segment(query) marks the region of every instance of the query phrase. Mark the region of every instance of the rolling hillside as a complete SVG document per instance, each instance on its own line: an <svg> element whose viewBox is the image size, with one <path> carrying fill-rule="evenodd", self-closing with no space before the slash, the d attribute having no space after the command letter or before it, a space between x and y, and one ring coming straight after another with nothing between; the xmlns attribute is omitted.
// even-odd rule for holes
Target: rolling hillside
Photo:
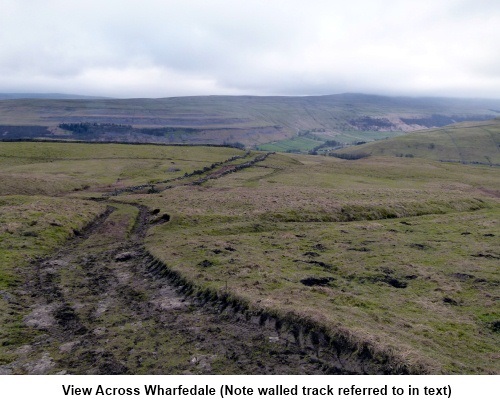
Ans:
<svg viewBox="0 0 500 405"><path fill-rule="evenodd" d="M442 128L415 132L410 134L344 149L341 153L350 154L367 154L377 156L390 156L426 158L436 160L466 163L476 163L500 165L500 120L496 119L488 122L470 122L447 126Z"/></svg>
<svg viewBox="0 0 500 405"><path fill-rule="evenodd" d="M352 161L317 155L248 152L222 147L58 143L46 142L4 142L0 147L0 374L118 374L147 375L226 374L486 374L499 375L500 314L498 261L500 257L498 228L500 209L498 167L474 166L389 157L374 157Z"/></svg>
<svg viewBox="0 0 500 405"><path fill-rule="evenodd" d="M59 99L103 99L106 97L91 96L77 95L73 94L55 93L0 93L0 100L25 99L52 99L50 100Z"/></svg>
<svg viewBox="0 0 500 405"><path fill-rule="evenodd" d="M333 140L343 143L353 143L384 138L415 130L441 126L467 120L481 120L492 119L500 114L500 100L386 97L357 94L340 94L331 96L296 97L213 96L154 99L87 99L83 100L41 99L22 99L0 100L0 139L40 138L143 142L212 144L241 143L251 147L277 141L300 138L324 141ZM77 133L58 127L63 123L96 123L99 127L93 127L91 131Z"/></svg>

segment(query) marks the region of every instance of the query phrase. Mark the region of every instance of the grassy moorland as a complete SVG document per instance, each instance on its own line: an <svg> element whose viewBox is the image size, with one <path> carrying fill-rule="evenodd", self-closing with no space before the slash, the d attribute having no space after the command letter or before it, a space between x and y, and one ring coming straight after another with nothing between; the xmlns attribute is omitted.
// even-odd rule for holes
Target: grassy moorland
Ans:
<svg viewBox="0 0 500 405"><path fill-rule="evenodd" d="M88 197L99 196L118 187L131 186L149 181L168 180L243 153L237 149L225 148L177 147L49 143L21 143L0 143L0 255L2 259L0 263L0 322L2 326L0 350L0 365L11 358L5 354L13 346L25 343L32 338L33 331L26 327L22 320L29 306L29 299L23 295L21 301L27 303L14 305L12 297L19 294L19 289L26 281L26 274L21 269L30 266L62 245L106 210L106 204L90 201Z"/></svg>
<svg viewBox="0 0 500 405"><path fill-rule="evenodd" d="M469 167L418 160L375 158L355 162L315 156L274 155L253 168L208 182L200 187L178 187L162 194L139 197L139 202L171 215L171 221L152 230L147 239L147 247L174 270L201 288L222 295L228 292L254 308L294 319L312 320L327 329L332 336L345 336L353 345L390 356L396 362L416 372L455 373L498 373L499 276L498 271L498 215L500 211L496 195L499 186L497 169Z"/></svg>
<svg viewBox="0 0 500 405"><path fill-rule="evenodd" d="M410 134L389 139L344 149L340 152L356 154L362 153L377 156L387 156L414 157L465 163L500 164L500 120L496 119L492 121L480 122L468 122L425 131L417 131Z"/></svg>
<svg viewBox="0 0 500 405"><path fill-rule="evenodd" d="M18 358L22 345L32 345L41 332L25 322L34 305L26 290L28 270L39 258L50 253L110 206L121 207L110 216L109 225L125 221L124 229L129 229L137 209L118 204L129 203L146 205L154 216L145 238L145 248L200 291L215 297L230 297L257 312L261 311L326 331L332 338L346 342L353 350L368 351L375 360L389 361L395 369L430 373L499 373L498 360L500 310L498 288L500 189L498 168L445 163L415 158L375 157L351 161L322 156L275 154L235 172L236 162L248 162L259 154L226 148L30 143L0 143L0 225L2 229L0 247L4 259L0 272L1 309L0 366L10 364ZM80 284L86 282L85 268L76 266L82 275L64 267L60 274L63 291L75 292L74 303L67 297L82 321L89 312ZM138 323L114 319L110 312L98 321L109 317L114 323L98 330L108 339L124 340L131 351ZM80 245L90 255L106 243L96 242L107 235L103 233ZM113 196L113 191L143 184L158 184L157 190L139 189ZM129 353L106 339L106 350ZM104 194L111 195L107 201L88 200ZM63 356L53 343L53 359ZM163 190L158 182L169 181L169 188ZM123 277L117 268L120 284L132 276ZM147 362L141 365L141 372L148 373ZM245 156L233 163L230 159L236 155ZM92 299L102 306L106 298ZM169 221L158 221L167 213ZM229 170L221 170L224 160ZM229 371L221 365L217 372Z"/></svg>
<svg viewBox="0 0 500 405"><path fill-rule="evenodd" d="M0 279L8 277L5 272L22 258L32 259L51 250L81 228L104 210L105 206L81 198L100 196L103 191L181 177L192 171L237 155L244 155L242 151L231 148L175 147L165 146L44 143L0 143L0 224L2 228L0 244L3 260L0 266Z"/></svg>
<svg viewBox="0 0 500 405"><path fill-rule="evenodd" d="M224 161L234 155L244 155L243 151L232 148L174 147L169 146L85 144L80 145L59 143L34 143L30 142L14 143L0 143L0 195L30 194L56 195L72 191L91 190L98 191L130 186L163 180L173 179L216 162Z"/></svg>

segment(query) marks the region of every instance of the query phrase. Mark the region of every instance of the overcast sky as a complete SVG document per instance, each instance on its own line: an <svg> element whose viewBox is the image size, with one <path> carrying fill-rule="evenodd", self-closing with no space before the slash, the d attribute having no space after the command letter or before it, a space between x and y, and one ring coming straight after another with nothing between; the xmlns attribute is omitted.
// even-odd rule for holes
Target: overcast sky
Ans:
<svg viewBox="0 0 500 405"><path fill-rule="evenodd" d="M129 0L0 0L0 92L53 92L120 97L159 97L218 94L285 95L313 95L358 92L389 95L482 97L500 98L500 0Z"/></svg>

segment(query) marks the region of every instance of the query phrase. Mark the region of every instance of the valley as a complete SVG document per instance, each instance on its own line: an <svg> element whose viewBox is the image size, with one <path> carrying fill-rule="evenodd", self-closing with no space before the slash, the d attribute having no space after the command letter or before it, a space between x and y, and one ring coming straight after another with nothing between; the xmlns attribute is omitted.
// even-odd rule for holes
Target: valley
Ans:
<svg viewBox="0 0 500 405"><path fill-rule="evenodd" d="M207 96L197 97L178 97L154 99L68 99L20 98L0 99L0 139L39 139L147 143L236 145L272 151L283 151L306 152L325 141L334 141L343 146L396 136L415 130L439 127L463 121L489 120L499 116L500 106L499 100L391 97L347 93L327 96L301 97Z"/></svg>

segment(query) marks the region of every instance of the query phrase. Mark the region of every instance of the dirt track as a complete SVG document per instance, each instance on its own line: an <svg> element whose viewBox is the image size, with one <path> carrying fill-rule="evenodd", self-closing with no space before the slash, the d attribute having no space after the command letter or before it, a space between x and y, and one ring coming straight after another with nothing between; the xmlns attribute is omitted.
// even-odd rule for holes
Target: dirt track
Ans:
<svg viewBox="0 0 500 405"><path fill-rule="evenodd" d="M110 210L84 232L51 257L26 270L23 294L31 303L29 315L24 318L25 325L37 331L34 341L19 348L16 361L2 368L1 373L26 374L216 374L222 373L271 374L322 374L331 370L316 357L278 339L274 331L218 313L212 306L201 306L178 292L166 279L148 270L150 264L141 244L149 222L145 208L140 209L136 224L131 233L127 234L127 227L131 220L130 207L126 216L118 206L116 211Z"/></svg>

